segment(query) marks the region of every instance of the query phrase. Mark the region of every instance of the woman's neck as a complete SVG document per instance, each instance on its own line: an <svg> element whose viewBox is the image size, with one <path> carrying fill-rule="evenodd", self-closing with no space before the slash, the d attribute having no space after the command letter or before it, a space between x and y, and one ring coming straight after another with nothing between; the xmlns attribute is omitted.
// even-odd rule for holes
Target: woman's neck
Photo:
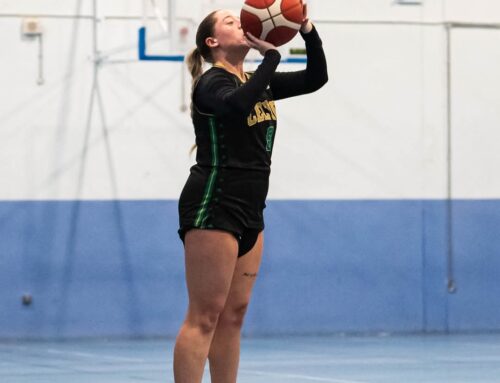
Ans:
<svg viewBox="0 0 500 383"><path fill-rule="evenodd" d="M232 60L226 57L220 57L215 61L214 66L221 67L228 71L229 72L236 75L243 82L247 81L246 80L243 68L243 61L240 59L236 60Z"/></svg>

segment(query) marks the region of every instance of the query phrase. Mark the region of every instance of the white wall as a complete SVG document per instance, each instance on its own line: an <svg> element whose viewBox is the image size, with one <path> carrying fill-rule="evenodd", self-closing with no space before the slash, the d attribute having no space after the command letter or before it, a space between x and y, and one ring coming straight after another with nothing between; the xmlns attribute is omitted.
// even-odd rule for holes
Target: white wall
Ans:
<svg viewBox="0 0 500 383"><path fill-rule="evenodd" d="M91 124L87 124L93 68L92 55L92 24L89 18L75 19L75 15L91 16L91 0L13 1L3 1L0 11L0 32L3 48L0 54L0 199L136 199L177 198L192 162L187 153L194 139L189 115L181 112L181 64L136 62L101 66L99 76L109 141L105 140L96 102ZM328 58L331 82L316 94L278 103L279 126L275 150L270 198L442 198L446 196L446 49L444 28L439 25L381 25L349 23L353 21L428 22L456 21L467 22L500 22L500 3L492 0L425 1L425 6L397 6L386 0L309 0L310 11L323 39ZM452 33L453 195L458 198L500 198L500 179L496 175L500 160L495 143L499 142L500 56L497 30L456 29ZM138 16L130 19L104 19L99 25L99 47L103 52L118 47L129 47L110 59L134 59L137 29L140 25L141 8L139 0L116 2L101 0L99 6L101 16ZM40 15L45 30L44 43L45 85L37 85L37 42L20 39L21 15ZM190 2L178 2L179 15L200 18L208 8L221 6L210 0L199 0ZM240 3L230 0L221 5L227 7ZM294 70L300 67L284 66L279 70ZM290 45L301 45L298 38ZM87 132L89 147L84 146Z"/></svg>
<svg viewBox="0 0 500 383"><path fill-rule="evenodd" d="M453 177L453 193L454 197L477 198L498 198L500 194L500 73L500 30L470 30L458 29L452 33L453 44L452 59L452 95L453 126L452 139Z"/></svg>

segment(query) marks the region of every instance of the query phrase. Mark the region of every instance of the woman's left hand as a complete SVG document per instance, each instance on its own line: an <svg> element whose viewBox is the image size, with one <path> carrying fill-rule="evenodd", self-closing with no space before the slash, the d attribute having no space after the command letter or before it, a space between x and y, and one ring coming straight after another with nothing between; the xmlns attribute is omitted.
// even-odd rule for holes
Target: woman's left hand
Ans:
<svg viewBox="0 0 500 383"><path fill-rule="evenodd" d="M307 15L307 6L306 2L303 6L303 21L300 29L302 33L309 33L313 28L313 26Z"/></svg>
<svg viewBox="0 0 500 383"><path fill-rule="evenodd" d="M247 32L245 36L247 42L250 47L255 49L259 51L262 56L264 56L267 51L272 49L276 50L277 48L272 44L266 41L260 39L254 36L249 32Z"/></svg>

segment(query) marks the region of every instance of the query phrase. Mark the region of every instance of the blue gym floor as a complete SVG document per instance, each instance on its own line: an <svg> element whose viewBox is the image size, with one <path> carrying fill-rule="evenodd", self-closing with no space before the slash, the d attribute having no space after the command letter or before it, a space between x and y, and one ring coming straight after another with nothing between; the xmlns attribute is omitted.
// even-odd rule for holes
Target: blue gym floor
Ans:
<svg viewBox="0 0 500 383"><path fill-rule="evenodd" d="M356 383L432 383L436 382L471 383L486 383L500 382L500 334L488 335L453 335L350 337L304 337L243 339L239 383L294 383L305 382ZM172 340L95 340L56 342L0 342L0 383L20 382L53 383L172 382ZM210 382L207 372L204 382Z"/></svg>

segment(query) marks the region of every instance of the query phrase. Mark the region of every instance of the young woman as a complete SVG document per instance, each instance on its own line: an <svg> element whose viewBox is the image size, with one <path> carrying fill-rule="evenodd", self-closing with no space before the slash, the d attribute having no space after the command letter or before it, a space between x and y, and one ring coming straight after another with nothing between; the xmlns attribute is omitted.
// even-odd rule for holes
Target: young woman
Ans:
<svg viewBox="0 0 500 383"><path fill-rule="evenodd" d="M201 383L205 364L208 357L212 383L235 383L239 364L240 334L244 316L261 261L263 245L263 211L267 194L272 152L277 123L274 100L310 93L322 87L328 80L326 62L321 40L315 28L304 13L304 20L300 32L306 43L308 61L306 70L295 72L275 72L280 60L280 52L271 44L242 31L239 19L229 11L219 10L209 14L200 24L196 36L196 49L189 55L187 62L193 76L192 112L197 148L196 164L191 168L190 175L180 197L179 205L180 225L179 234L184 243L186 276L189 300L187 315L177 337L174 353L174 374L176 383ZM245 57L251 48L256 49L263 55L263 62L253 74L244 72L243 65ZM203 60L213 65L210 69L202 73Z"/></svg>

